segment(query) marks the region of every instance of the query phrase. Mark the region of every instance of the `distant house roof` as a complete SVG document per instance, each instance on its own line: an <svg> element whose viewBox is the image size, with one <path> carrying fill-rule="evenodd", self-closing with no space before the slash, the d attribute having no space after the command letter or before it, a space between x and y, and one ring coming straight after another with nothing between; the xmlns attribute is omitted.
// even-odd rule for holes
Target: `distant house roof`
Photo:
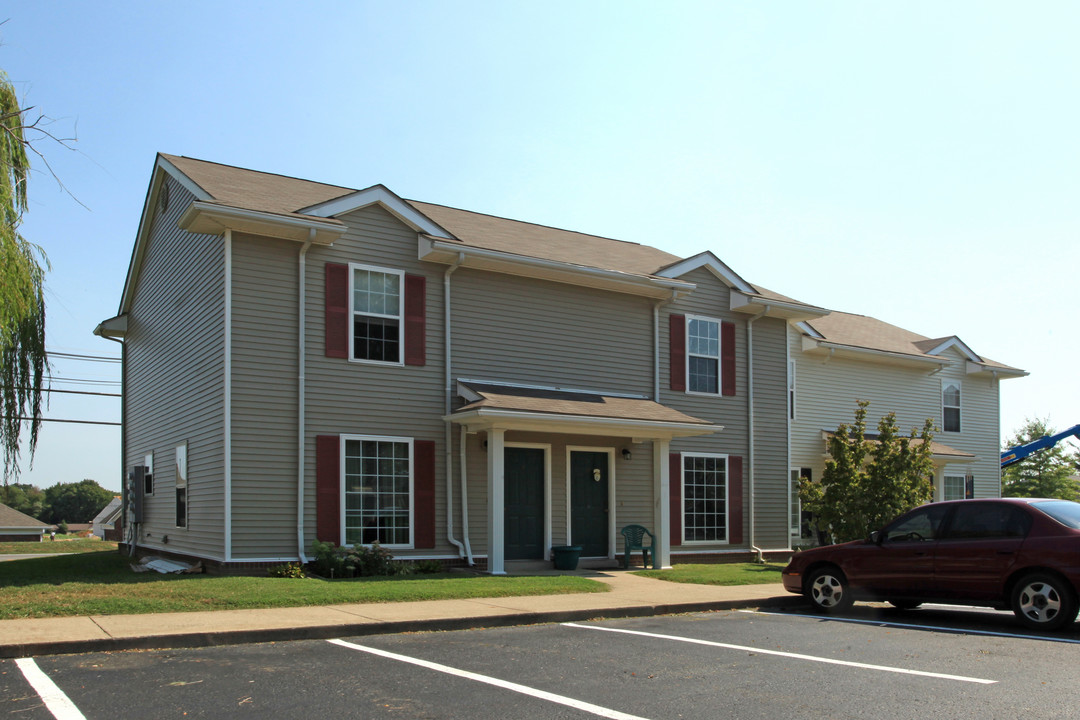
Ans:
<svg viewBox="0 0 1080 720"><path fill-rule="evenodd" d="M91 525L97 525L103 523L107 523L120 511L122 502L121 496L115 496L93 519Z"/></svg>
<svg viewBox="0 0 1080 720"><path fill-rule="evenodd" d="M49 525L14 509L4 504L0 504L0 530L11 529L46 529L50 527Z"/></svg>
<svg viewBox="0 0 1080 720"><path fill-rule="evenodd" d="M956 336L930 338L868 316L833 311L828 315L801 323L805 336L823 349L836 348L847 348L867 350L931 362L942 362L941 353L950 348L955 348L970 362L988 371L998 371L1007 375L1026 375L1025 371L979 356Z"/></svg>

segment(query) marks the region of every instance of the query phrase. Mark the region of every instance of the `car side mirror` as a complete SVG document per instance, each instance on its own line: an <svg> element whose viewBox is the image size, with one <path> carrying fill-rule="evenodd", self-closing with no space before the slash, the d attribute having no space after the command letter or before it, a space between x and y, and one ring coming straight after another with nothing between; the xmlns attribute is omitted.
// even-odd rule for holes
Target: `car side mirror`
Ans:
<svg viewBox="0 0 1080 720"><path fill-rule="evenodd" d="M884 537L881 531L877 530L871 532L870 537L869 536L870 541L876 545L881 545Z"/></svg>

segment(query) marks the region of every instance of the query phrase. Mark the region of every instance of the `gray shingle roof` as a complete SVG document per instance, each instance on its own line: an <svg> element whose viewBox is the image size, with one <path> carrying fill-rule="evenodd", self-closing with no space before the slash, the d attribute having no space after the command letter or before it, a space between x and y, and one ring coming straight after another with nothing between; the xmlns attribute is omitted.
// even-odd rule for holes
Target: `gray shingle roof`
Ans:
<svg viewBox="0 0 1080 720"><path fill-rule="evenodd" d="M14 509L4 504L0 504L0 529L17 527L20 528L47 528L51 526Z"/></svg>

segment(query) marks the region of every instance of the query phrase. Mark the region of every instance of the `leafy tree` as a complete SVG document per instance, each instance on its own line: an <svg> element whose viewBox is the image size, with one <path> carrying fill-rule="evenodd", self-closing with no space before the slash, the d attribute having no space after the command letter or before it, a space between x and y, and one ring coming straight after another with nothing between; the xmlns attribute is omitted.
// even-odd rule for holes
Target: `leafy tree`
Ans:
<svg viewBox="0 0 1080 720"><path fill-rule="evenodd" d="M93 479L86 479L77 483L61 483L45 489L45 517L40 518L43 522L54 523L64 520L69 522L84 523L90 522L115 496L114 492L104 489Z"/></svg>
<svg viewBox="0 0 1080 720"><path fill-rule="evenodd" d="M829 441L830 456L820 483L804 481L800 484L800 496L805 510L815 513L820 527L830 533L837 542L863 538L872 530L879 528L901 513L932 500L933 486L932 442L934 423L928 418L920 432L913 428L908 436L900 435L894 413L887 414L880 420L876 437L867 437L865 420L869 402L859 400L855 413L855 421L851 426L841 425Z"/></svg>
<svg viewBox="0 0 1080 720"><path fill-rule="evenodd" d="M26 421L30 456L35 452L41 419L41 400L43 384L46 374L44 276L48 264L42 249L24 239L18 230L27 207L27 181L31 170L27 150L32 148L26 132L37 128L39 119L27 124L13 85L4 72L0 69L0 444L2 448L5 484L9 477L18 477L19 468L20 436Z"/></svg>
<svg viewBox="0 0 1080 720"><path fill-rule="evenodd" d="M39 488L30 484L13 484L0 488L0 503L32 517L40 519L44 506L44 492Z"/></svg>
<svg viewBox="0 0 1080 720"><path fill-rule="evenodd" d="M1007 497L1039 497L1075 500L1080 499L1080 491L1075 480L1069 478L1077 471L1076 458L1070 458L1067 445L1060 443L1054 447L1035 452L1024 459L1005 468L1002 472L1002 494ZM1053 435L1056 431L1042 419L1027 420L1005 443L1005 449L1028 443L1047 435Z"/></svg>

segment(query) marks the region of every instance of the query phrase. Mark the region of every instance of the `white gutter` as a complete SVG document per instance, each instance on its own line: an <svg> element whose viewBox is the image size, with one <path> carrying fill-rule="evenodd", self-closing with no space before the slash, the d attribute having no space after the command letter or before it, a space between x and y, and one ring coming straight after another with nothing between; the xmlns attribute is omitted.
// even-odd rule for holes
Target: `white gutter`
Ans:
<svg viewBox="0 0 1080 720"><path fill-rule="evenodd" d="M298 271L298 390L297 447L298 451L297 500L297 538L298 558L301 563L307 563L305 533L305 494L306 406L306 255L312 244L316 232L313 227L309 232L308 240L304 243L299 252Z"/></svg>
<svg viewBox="0 0 1080 720"><path fill-rule="evenodd" d="M444 344L445 356L444 360L445 382L445 415L449 416L451 412L454 387L452 376L451 319L451 281L450 277L461 264L464 256L459 254L458 260L444 271ZM459 557L465 555L465 546L454 535L452 425L448 419L444 423L445 429L445 458L447 493L447 540L458 549ZM463 493L462 499L463 509L468 499ZM467 522L464 529L467 535Z"/></svg>
<svg viewBox="0 0 1080 720"><path fill-rule="evenodd" d="M770 311L767 305L763 310L747 320L748 390L748 436L749 450L747 480L747 485L749 501L749 510L748 517L750 548L756 552L755 562L764 564L763 550L756 545L754 474L755 466L754 402L753 326L754 322Z"/></svg>
<svg viewBox="0 0 1080 720"><path fill-rule="evenodd" d="M468 497L467 492L467 471L466 448L466 440L467 436L464 428L459 428L459 440L460 478L462 503L463 539L465 548L466 558L469 566L475 566L475 561L471 549L469 537Z"/></svg>
<svg viewBox="0 0 1080 720"><path fill-rule="evenodd" d="M231 484L232 474L232 453L231 410L232 400L231 383L232 375L231 371L232 357L231 349L232 337L232 231L226 228L223 235L224 247L224 348L223 356L224 370L224 495L224 562L230 562L232 558L232 490Z"/></svg>

